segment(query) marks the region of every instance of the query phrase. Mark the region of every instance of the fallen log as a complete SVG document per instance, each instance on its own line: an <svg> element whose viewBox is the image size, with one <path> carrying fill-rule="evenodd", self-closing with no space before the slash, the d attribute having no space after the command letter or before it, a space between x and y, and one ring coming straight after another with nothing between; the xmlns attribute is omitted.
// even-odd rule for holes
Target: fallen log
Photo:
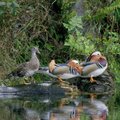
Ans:
<svg viewBox="0 0 120 120"><path fill-rule="evenodd" d="M45 82L43 82L39 84L21 85L13 86L15 87L0 86L0 97L5 97L5 95L11 95L15 96L20 95L18 96L35 95L47 95L51 96L62 95L62 96L70 94L72 95L76 95L81 93L82 90L82 92L97 93L103 93L110 92L114 90L114 83L112 78L108 72L104 72L101 76L93 78L98 82L92 83L89 80L89 78L77 78L66 80L70 83L69 85L65 85L63 86L59 84L60 83L56 81L58 80L54 80L57 82L53 82L53 80Z"/></svg>

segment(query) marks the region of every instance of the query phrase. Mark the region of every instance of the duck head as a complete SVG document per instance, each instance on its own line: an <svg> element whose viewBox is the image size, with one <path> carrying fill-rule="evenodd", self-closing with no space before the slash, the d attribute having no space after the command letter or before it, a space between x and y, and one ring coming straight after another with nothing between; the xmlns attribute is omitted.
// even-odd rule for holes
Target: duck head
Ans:
<svg viewBox="0 0 120 120"><path fill-rule="evenodd" d="M104 56L98 51L93 52L87 59L86 62L98 62L103 66L105 67L107 65L107 61L105 56Z"/></svg>
<svg viewBox="0 0 120 120"><path fill-rule="evenodd" d="M40 52L38 48L39 47L33 47L31 51L33 52L31 53L36 53L40 54Z"/></svg>
<svg viewBox="0 0 120 120"><path fill-rule="evenodd" d="M101 56L101 53L98 51L94 51L96 52L91 53L87 59L86 58L86 62L92 61L90 60L92 59L99 59L97 58Z"/></svg>
<svg viewBox="0 0 120 120"><path fill-rule="evenodd" d="M90 55L87 59L86 62L92 61L92 62L105 60L107 59L98 51L96 51L91 54Z"/></svg>

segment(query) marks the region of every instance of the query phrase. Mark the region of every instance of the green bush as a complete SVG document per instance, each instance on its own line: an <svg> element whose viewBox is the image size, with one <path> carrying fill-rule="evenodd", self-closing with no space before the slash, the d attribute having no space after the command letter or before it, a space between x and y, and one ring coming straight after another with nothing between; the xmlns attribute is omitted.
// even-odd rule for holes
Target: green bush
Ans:
<svg viewBox="0 0 120 120"><path fill-rule="evenodd" d="M69 19L69 22L64 24L64 25L68 30L68 36L65 43L65 46L69 46L70 50L71 49L70 53L75 55L78 53L79 53L79 57L80 59L80 54L84 54L87 55L93 51L98 50L100 51L107 57L109 65L108 67L108 71L109 71L113 74L116 81L120 82L120 76L119 78L120 68L119 60L120 58L120 50L119 48L120 42L119 38L120 40L119 32L120 32L119 28L120 20L118 16L120 7L119 1L118 0L114 1L109 1L109 0L103 3L103 2L99 0L95 4L93 0L87 1L89 0L85 0L84 3L85 8L85 12L84 16L80 17L78 16L73 16L73 17Z"/></svg>
<svg viewBox="0 0 120 120"><path fill-rule="evenodd" d="M73 9L73 5L77 2L73 0L51 1L43 0L38 2L31 0L27 1L21 0L17 1L13 0L4 0L0 2L0 28L1 26L0 33L0 74L0 78L8 73L15 68L17 64L26 61L30 59L30 48L34 46L38 46L41 53L39 57L42 66L47 65L51 59L56 59L57 62L64 62L71 58L82 60L81 56L87 56L92 52L96 50L100 50L107 58L109 63L109 70L114 74L117 81L120 81L120 77L118 75L120 71L119 59L120 55L120 51L119 46L120 42L119 40L120 36L119 35L120 31L119 28L120 23L120 19L119 15L120 11L119 1L106 0L103 5L103 1L99 0L95 3L94 0L89 0L91 1L85 0L84 3L85 11L84 16L80 17L76 15L76 13ZM37 74L35 77L38 78Z"/></svg>
<svg viewBox="0 0 120 120"><path fill-rule="evenodd" d="M69 34L67 39L65 43L65 46L69 46L72 51L77 53L74 54L78 53L84 55L82 54L87 54L87 55L91 53L91 52L95 50L95 46L94 42L91 38L87 38L87 37L83 35L83 27L82 18L77 16L74 17L70 20L68 24L64 24L64 25L68 30L68 34Z"/></svg>

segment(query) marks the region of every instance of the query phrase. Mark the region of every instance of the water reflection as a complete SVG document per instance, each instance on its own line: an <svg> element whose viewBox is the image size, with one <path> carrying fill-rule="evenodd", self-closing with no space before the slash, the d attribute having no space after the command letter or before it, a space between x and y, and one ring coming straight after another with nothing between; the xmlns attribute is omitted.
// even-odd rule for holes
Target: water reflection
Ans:
<svg viewBox="0 0 120 120"><path fill-rule="evenodd" d="M83 95L75 97L60 97L62 98L56 97L52 97L52 99L49 95L47 96L37 96L30 95L32 96L22 97L21 96L10 98L12 97L7 97L0 99L0 120L106 120L106 118L108 114L108 108L105 103L105 101L107 97L103 96L99 98L101 99L92 99L87 96L89 95Z"/></svg>
<svg viewBox="0 0 120 120"><path fill-rule="evenodd" d="M47 120L80 120L84 113L88 118L90 118L92 120L106 120L108 113L108 108L103 102L98 100L84 99L78 99L80 100L74 99L76 100L71 101L71 103L67 104L63 104L56 108L54 108L50 111L43 113L42 119Z"/></svg>

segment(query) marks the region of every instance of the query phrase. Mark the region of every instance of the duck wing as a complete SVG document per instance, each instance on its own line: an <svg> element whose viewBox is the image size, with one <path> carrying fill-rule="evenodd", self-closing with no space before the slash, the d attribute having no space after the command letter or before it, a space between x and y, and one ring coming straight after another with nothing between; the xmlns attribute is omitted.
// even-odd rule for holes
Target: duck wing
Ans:
<svg viewBox="0 0 120 120"><path fill-rule="evenodd" d="M49 67L40 67L39 70L40 73L44 73L49 74L58 75L66 73L70 73L70 67L66 64L57 64L52 72L49 71Z"/></svg>
<svg viewBox="0 0 120 120"><path fill-rule="evenodd" d="M81 75L83 76L87 76L88 75L92 72L100 68L100 66L98 62L86 62L85 64L84 62L82 73Z"/></svg>
<svg viewBox="0 0 120 120"><path fill-rule="evenodd" d="M80 64L80 65L84 67L89 65L96 64L96 62L84 62Z"/></svg>
<svg viewBox="0 0 120 120"><path fill-rule="evenodd" d="M25 63L20 64L16 69L9 74L8 73L8 77L13 77L11 76L17 77L15 76L21 77L25 76L26 72L27 71L29 66L29 62L25 62Z"/></svg>
<svg viewBox="0 0 120 120"><path fill-rule="evenodd" d="M58 64L52 72L52 74L59 75L59 74L70 73L70 67L66 64Z"/></svg>

